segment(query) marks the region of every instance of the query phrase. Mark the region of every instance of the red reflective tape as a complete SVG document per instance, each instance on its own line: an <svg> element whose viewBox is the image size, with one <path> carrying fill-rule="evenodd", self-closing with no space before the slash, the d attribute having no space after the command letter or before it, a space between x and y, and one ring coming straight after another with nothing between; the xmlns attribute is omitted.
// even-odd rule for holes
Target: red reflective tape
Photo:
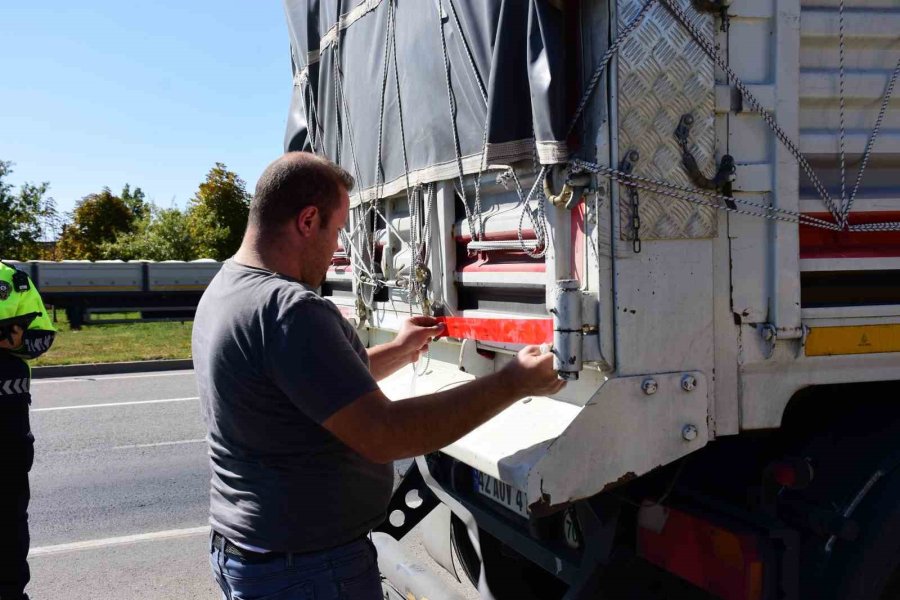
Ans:
<svg viewBox="0 0 900 600"><path fill-rule="evenodd" d="M551 343L553 339L553 330L552 319L508 319L457 317L438 317L437 320L445 325L446 329L445 335L449 337L499 343L528 344L536 344Z"/></svg>
<svg viewBox="0 0 900 600"><path fill-rule="evenodd" d="M900 231L832 231L801 224L799 231L800 259L849 258L893 258L900 257ZM900 222L900 211L878 211L874 212L850 213L849 224L856 225L873 223ZM810 213L806 215L831 222L833 218L829 213Z"/></svg>

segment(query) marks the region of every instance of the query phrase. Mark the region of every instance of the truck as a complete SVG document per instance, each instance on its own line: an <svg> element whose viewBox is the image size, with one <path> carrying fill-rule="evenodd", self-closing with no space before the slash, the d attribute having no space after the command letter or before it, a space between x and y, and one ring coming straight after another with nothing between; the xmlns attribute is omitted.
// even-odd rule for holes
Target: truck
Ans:
<svg viewBox="0 0 900 600"><path fill-rule="evenodd" d="M890 0L285 0L294 82L284 148L326 155L355 177L350 220L322 290L371 345L387 341L406 315L433 315L446 325L447 336L431 344L428 356L382 383L387 396L397 400L454 386L495 371L525 344L546 344L567 387L554 397L528 397L443 450L417 459L395 494L383 531L398 540L418 525L434 562L474 583L485 598L710 597L747 600L900 598L900 103L892 96L900 68L900 3ZM385 558L381 569L405 597L423 597L415 572Z"/></svg>

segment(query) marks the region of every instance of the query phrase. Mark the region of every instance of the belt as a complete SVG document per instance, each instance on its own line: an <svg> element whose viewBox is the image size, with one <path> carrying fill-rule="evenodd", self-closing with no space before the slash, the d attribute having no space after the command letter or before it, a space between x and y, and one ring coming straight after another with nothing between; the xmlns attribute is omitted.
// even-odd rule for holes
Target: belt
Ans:
<svg viewBox="0 0 900 600"><path fill-rule="evenodd" d="M284 552L270 552L264 553L256 552L242 548L234 544L219 533L214 531L212 535L211 542L213 547L228 555L238 557L248 562L266 562L274 559L283 558L289 554Z"/></svg>
<svg viewBox="0 0 900 600"><path fill-rule="evenodd" d="M316 552L285 552L281 551L264 553L256 552L242 548L236 545L219 533L215 531L212 532L211 543L212 547L228 555L238 557L248 562L260 563L269 561L275 559L287 558L290 564L294 557L306 554L313 554ZM355 539L340 545L351 543L364 539L368 539L366 535L362 535ZM339 546L334 546L318 550L319 553Z"/></svg>

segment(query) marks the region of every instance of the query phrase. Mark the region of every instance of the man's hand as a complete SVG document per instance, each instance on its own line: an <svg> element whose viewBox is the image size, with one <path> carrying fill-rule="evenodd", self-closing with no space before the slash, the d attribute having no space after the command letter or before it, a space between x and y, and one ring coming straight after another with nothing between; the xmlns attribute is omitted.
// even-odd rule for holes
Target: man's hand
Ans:
<svg viewBox="0 0 900 600"><path fill-rule="evenodd" d="M394 346L398 348L404 358L404 363L413 363L417 361L422 353L427 352L429 342L443 334L446 327L433 317L418 316L407 319L403 322L398 333L393 342Z"/></svg>
<svg viewBox="0 0 900 600"><path fill-rule="evenodd" d="M23 342L24 329L20 326L16 325L9 325L9 329L3 331L0 336L4 336L0 340L0 349L5 350L13 350L19 348Z"/></svg>
<svg viewBox="0 0 900 600"><path fill-rule="evenodd" d="M566 382L558 379L557 374L553 367L553 353L542 353L541 347L533 345L521 349L515 359L506 365L501 371L501 375L505 377L512 388L518 390L520 397L535 395L550 395L559 391L565 386Z"/></svg>

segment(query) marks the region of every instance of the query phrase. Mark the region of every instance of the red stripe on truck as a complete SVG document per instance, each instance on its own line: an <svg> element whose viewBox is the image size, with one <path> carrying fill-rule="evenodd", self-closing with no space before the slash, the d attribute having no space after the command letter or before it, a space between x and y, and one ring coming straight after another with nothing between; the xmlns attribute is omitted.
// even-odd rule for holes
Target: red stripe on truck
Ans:
<svg viewBox="0 0 900 600"><path fill-rule="evenodd" d="M806 259L827 258L859 258L900 257L900 231L866 232L834 231L801 225L799 229L800 251L800 258ZM900 222L900 212L894 211L851 213L848 218L851 225L871 223ZM808 213L809 216L832 222L833 218L827 213Z"/></svg>
<svg viewBox="0 0 900 600"><path fill-rule="evenodd" d="M438 321L444 324L446 328L445 336L463 339L473 339L486 342L520 344L538 344L551 343L553 339L553 325L551 319L510 319L488 318L452 317L438 317Z"/></svg>

